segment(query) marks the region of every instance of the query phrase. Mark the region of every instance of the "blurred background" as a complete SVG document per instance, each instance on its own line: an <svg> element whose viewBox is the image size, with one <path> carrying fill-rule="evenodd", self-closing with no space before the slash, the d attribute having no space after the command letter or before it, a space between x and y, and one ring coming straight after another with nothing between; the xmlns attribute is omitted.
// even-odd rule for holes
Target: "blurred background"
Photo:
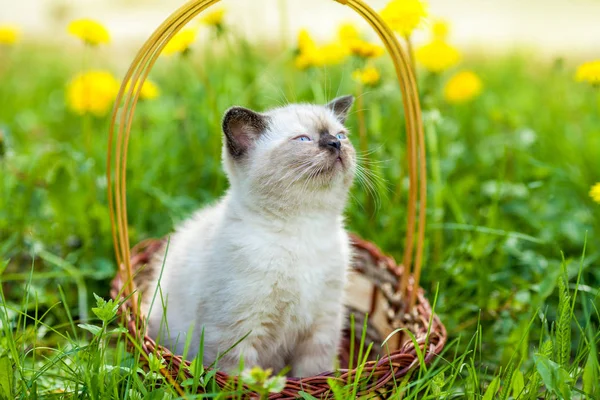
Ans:
<svg viewBox="0 0 600 400"><path fill-rule="evenodd" d="M446 19L453 23L453 40L463 48L494 53L517 49L534 49L548 56L567 55L583 57L597 53L600 46L600 25L597 20L600 13L600 2L593 0L433 0L428 2L430 14ZM0 22L13 23L22 27L25 37L33 40L41 38L45 40L68 41L63 25L72 19L91 15L103 22L115 38L114 46L118 48L135 46L150 35L155 27L179 5L184 4L183 0L24 0L16 2L2 0ZM286 34L292 36L302 27L307 27L320 39L330 36L338 23L346 19L355 19L354 13L331 0L290 0L284 5L287 25ZM226 7L237 29L242 33L252 35L253 40L278 41L273 32L281 32L280 9L281 0L223 0L220 4ZM386 0L373 0L366 2L376 10L384 7Z"/></svg>

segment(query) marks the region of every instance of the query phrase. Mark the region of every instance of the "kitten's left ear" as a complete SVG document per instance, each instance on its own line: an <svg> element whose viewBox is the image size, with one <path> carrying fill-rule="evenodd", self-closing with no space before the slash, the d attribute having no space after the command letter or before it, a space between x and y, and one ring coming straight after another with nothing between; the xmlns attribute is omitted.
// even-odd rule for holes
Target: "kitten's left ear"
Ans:
<svg viewBox="0 0 600 400"><path fill-rule="evenodd" d="M326 104L326 107L330 109L336 116L338 120L343 123L345 122L348 113L353 104L354 100L354 96L350 95L339 97Z"/></svg>
<svg viewBox="0 0 600 400"><path fill-rule="evenodd" d="M231 107L224 115L222 126L226 141L228 150L232 157L239 158L243 156L253 144L256 139L267 129L267 117L251 110L241 107Z"/></svg>

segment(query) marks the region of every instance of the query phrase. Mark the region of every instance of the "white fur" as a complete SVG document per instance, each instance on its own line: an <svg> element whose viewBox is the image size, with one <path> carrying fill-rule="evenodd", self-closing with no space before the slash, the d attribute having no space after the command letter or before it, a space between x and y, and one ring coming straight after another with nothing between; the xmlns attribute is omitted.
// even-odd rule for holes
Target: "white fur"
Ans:
<svg viewBox="0 0 600 400"><path fill-rule="evenodd" d="M235 160L224 145L223 158L231 185L227 194L214 205L201 210L180 226L171 237L160 285L163 300L167 306L165 325L159 293L149 316L149 332L152 337L161 337L164 345L181 354L193 323L188 356L195 356L199 350L201 333L204 328L204 363L209 364L246 335L245 339L218 361L218 367L235 373L242 357L247 368L256 365L278 371L289 365L292 376L307 376L333 369L340 341L344 315L342 300L351 255L348 237L343 225L343 210L354 173L354 150L348 139L343 141L343 166L330 159L326 150L318 147L319 130L327 129L332 135L346 130L330 109L322 106L292 105L263 114L269 121L268 128L255 142L244 160ZM327 173L295 182L304 167L303 157L313 164L313 172L321 165L329 168ZM156 282L144 296L143 307L147 313ZM292 140L297 134L308 134L314 141L308 143ZM290 158L294 161L297 169L286 163ZM162 260L157 260L159 271Z"/></svg>

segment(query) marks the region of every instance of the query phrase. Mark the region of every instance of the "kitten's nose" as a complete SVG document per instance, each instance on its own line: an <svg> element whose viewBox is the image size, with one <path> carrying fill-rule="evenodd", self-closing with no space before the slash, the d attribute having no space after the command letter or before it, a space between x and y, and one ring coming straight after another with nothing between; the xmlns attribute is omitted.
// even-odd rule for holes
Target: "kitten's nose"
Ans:
<svg viewBox="0 0 600 400"><path fill-rule="evenodd" d="M320 136L319 145L320 148L328 150L332 152L339 153L341 150L341 144L340 140L330 134L326 132L322 132Z"/></svg>
<svg viewBox="0 0 600 400"><path fill-rule="evenodd" d="M327 142L327 146L333 147L339 151L341 148L341 144L339 140L338 139L334 139Z"/></svg>

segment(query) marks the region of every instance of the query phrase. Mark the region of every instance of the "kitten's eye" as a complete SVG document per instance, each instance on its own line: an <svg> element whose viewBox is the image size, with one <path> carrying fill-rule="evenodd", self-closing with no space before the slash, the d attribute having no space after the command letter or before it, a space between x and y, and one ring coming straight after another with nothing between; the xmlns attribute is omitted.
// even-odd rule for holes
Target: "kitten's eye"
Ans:
<svg viewBox="0 0 600 400"><path fill-rule="evenodd" d="M336 136L337 139L342 140L347 138L345 134L343 133L338 133Z"/></svg>
<svg viewBox="0 0 600 400"><path fill-rule="evenodd" d="M302 136L295 137L293 140L305 142L311 141L313 140L309 137L305 135L300 135Z"/></svg>

